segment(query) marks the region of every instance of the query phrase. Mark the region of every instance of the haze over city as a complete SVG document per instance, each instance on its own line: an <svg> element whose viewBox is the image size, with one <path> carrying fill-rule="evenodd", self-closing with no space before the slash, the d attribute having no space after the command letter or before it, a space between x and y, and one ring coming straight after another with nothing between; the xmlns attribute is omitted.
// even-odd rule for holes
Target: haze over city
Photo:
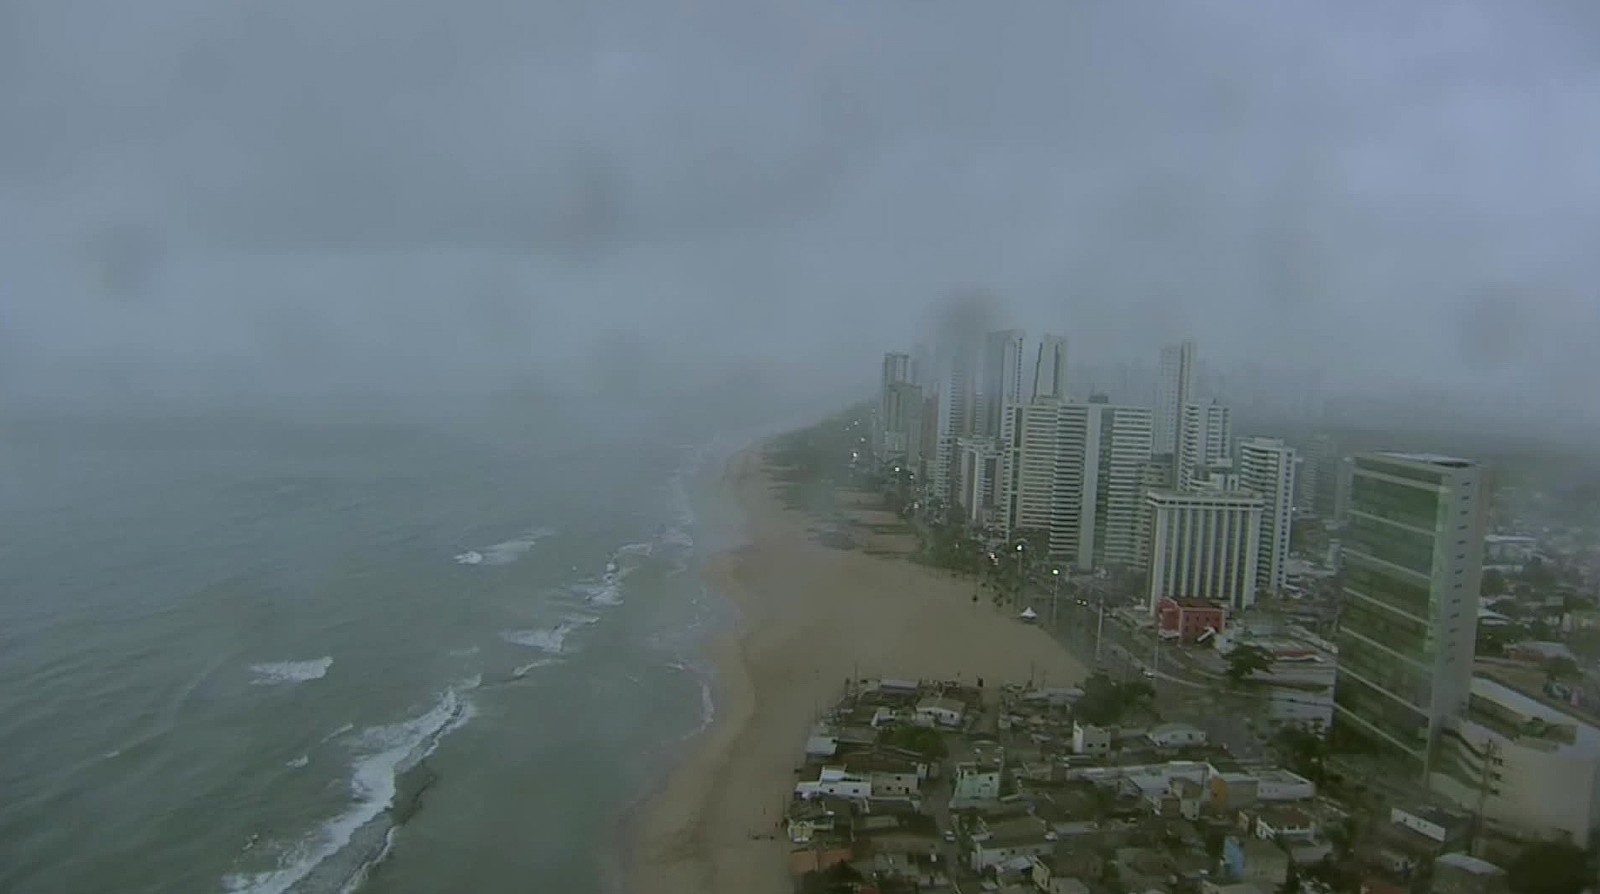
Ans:
<svg viewBox="0 0 1600 894"><path fill-rule="evenodd" d="M4 392L31 396L462 391L510 385L582 386L621 352L658 380L756 368L833 393L865 393L873 355L926 329L934 307L962 288L994 293L1009 324L1069 334L1077 361L1146 361L1162 341L1196 336L1214 361L1320 369L1333 392L1421 386L1596 418L1582 359L1600 320L1591 243L1596 229L1593 8L1581 3L1339 4L1338 9L1240 2L1038 4L1001 13L983 4L839 3L454 3L8 2L1 11L0 259L6 270Z"/></svg>

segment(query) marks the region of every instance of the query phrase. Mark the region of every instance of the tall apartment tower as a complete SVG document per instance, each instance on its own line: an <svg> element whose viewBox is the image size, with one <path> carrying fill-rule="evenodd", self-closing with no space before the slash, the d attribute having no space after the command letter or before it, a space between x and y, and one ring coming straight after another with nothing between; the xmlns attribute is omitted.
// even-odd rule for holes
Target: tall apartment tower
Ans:
<svg viewBox="0 0 1600 894"><path fill-rule="evenodd" d="M1240 441L1238 478L1241 489L1259 495L1263 501L1260 543L1255 587L1260 591L1276 594L1282 592L1289 555L1291 530L1294 509L1295 477L1298 463L1295 450L1280 439L1253 437Z"/></svg>
<svg viewBox="0 0 1600 894"><path fill-rule="evenodd" d="M1067 388L1067 344L1064 336L1046 334L1041 338L1034 367L1031 399L1035 401L1055 401L1064 402L1068 399Z"/></svg>
<svg viewBox="0 0 1600 894"><path fill-rule="evenodd" d="M1254 604L1256 570L1259 562L1262 498L1255 494L1223 491L1187 492L1154 490L1147 493L1149 532L1149 608L1153 612L1163 597L1204 599L1226 603L1235 612Z"/></svg>
<svg viewBox="0 0 1600 894"><path fill-rule="evenodd" d="M1401 761L1408 770L1426 780L1442 728L1466 703L1470 693L1489 490L1483 468L1471 460L1429 454L1367 453L1352 457L1347 526L1342 547L1344 598L1337 637L1339 659L1335 695L1335 731L1364 739Z"/></svg>
<svg viewBox="0 0 1600 894"><path fill-rule="evenodd" d="M936 398L935 437L927 475L927 484L930 497L948 502L954 494L959 494L959 440L974 434L978 421L977 384L980 346L964 339L941 344L934 362L934 393Z"/></svg>
<svg viewBox="0 0 1600 894"><path fill-rule="evenodd" d="M1189 404L1184 407L1180 429L1180 442L1176 460L1176 479L1179 490L1190 490L1200 478L1206 477L1203 470L1231 467L1233 454L1231 409L1214 401L1208 404Z"/></svg>
<svg viewBox="0 0 1600 894"><path fill-rule="evenodd" d="M1155 391L1154 418L1154 452L1160 454L1178 454L1183 408L1195 401L1195 343L1190 339L1177 344L1165 346L1161 351Z"/></svg>
<svg viewBox="0 0 1600 894"><path fill-rule="evenodd" d="M889 443L891 439L889 418L890 414L891 393L895 385L910 383L912 362L909 354L898 352L889 352L884 355L881 372L878 405L873 420L872 447L875 454L882 457L892 452ZM897 452L904 453L903 443Z"/></svg>
<svg viewBox="0 0 1600 894"><path fill-rule="evenodd" d="M896 382L887 386L882 401L878 422L880 443L876 452L880 459L904 461L914 472L918 470L921 459L924 396L921 388L909 382Z"/></svg>
<svg viewBox="0 0 1600 894"><path fill-rule="evenodd" d="M989 333L984 343L982 378L978 402L979 419L973 434L996 439L999 435L1004 407L1024 402L1024 356L1025 334L1022 330L1002 330Z"/></svg>
<svg viewBox="0 0 1600 894"><path fill-rule="evenodd" d="M1142 474L1150 458L1152 415L1147 408L1045 401L1009 407L1002 424L999 507L1007 531L1038 530L1048 533L1051 555L1084 571L1108 563L1134 564L1138 561Z"/></svg>

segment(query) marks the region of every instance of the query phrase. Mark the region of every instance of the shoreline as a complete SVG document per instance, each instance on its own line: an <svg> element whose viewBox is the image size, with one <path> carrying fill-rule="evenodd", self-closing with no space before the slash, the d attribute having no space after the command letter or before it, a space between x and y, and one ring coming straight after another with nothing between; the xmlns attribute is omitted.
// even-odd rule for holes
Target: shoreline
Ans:
<svg viewBox="0 0 1600 894"><path fill-rule="evenodd" d="M707 587L734 605L733 623L708 637L701 654L712 663L715 712L711 724L689 741L658 787L642 796L626 821L624 872L631 891L654 894L788 894L793 888L786 861L790 848L780 826L807 733L818 712L831 705L846 679L855 675L1022 681L1036 674L1062 685L1084 678L1087 669L1048 635L995 610L985 597L973 602L974 582L908 560L909 533L869 533L866 544L842 550L821 543L812 516L782 503L764 459L770 442L762 441L731 457L714 485L741 510L743 543L710 556L700 568ZM852 520L888 515L865 501L849 506Z"/></svg>

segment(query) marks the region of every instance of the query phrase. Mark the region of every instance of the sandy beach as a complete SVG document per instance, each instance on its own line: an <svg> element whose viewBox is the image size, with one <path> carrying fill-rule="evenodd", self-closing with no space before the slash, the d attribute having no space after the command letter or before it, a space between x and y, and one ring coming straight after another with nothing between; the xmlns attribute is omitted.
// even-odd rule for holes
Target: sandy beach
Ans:
<svg viewBox="0 0 1600 894"><path fill-rule="evenodd" d="M910 549L909 534L873 533L853 550L825 546L816 536L818 521L800 510L786 508L763 466L760 448L751 448L730 461L721 482L743 510L745 545L715 558L706 569L709 584L735 601L742 616L739 625L710 645L718 676L717 717L642 811L632 887L637 894L785 894L792 889L786 868L787 840L774 833L801 760L805 736L820 709L832 704L850 675L973 680L982 676L988 685L1033 678L1049 685L1066 685L1083 679L1084 667L1043 632L993 608L986 595L973 603L974 583L891 554ZM872 509L872 498L840 495L856 522L893 521L893 515Z"/></svg>

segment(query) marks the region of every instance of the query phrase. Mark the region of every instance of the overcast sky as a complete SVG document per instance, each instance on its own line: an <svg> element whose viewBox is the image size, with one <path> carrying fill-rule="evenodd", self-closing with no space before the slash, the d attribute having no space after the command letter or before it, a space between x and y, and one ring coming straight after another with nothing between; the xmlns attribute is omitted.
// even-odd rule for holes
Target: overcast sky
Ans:
<svg viewBox="0 0 1600 894"><path fill-rule="evenodd" d="M870 383L878 352L912 344L942 296L966 287L993 291L1015 325L1066 333L1075 360L1151 359L1159 342L1192 334L1206 357L1324 366L1330 382L1457 381L1462 389L1539 389L1600 416L1590 358L1600 332L1600 16L1589 2L954 2L950 0L256 0L0 0L0 374L9 390L183 381L200 390L490 384L587 376L597 358L635 350L698 367L759 359L785 374Z"/></svg>

